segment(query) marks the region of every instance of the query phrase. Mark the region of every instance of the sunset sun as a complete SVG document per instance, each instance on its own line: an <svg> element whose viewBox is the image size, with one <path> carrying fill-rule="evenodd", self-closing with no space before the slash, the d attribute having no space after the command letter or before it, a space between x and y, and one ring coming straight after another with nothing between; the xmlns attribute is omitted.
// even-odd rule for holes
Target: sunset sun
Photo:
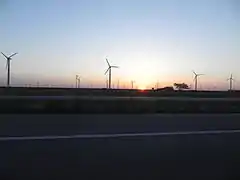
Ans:
<svg viewBox="0 0 240 180"><path fill-rule="evenodd" d="M139 86L138 89L141 90L146 90L146 87L144 86Z"/></svg>

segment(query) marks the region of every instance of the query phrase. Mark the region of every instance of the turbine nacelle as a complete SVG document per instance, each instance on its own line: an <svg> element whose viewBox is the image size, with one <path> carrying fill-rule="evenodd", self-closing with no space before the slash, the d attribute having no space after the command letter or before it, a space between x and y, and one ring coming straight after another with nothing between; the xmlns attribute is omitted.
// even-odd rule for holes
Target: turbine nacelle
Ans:
<svg viewBox="0 0 240 180"><path fill-rule="evenodd" d="M229 81L229 80L234 81L232 74L231 74L230 78L226 79Z"/></svg>
<svg viewBox="0 0 240 180"><path fill-rule="evenodd" d="M194 71L191 72L193 72L195 76L194 79L195 79L199 76L206 75L204 74L198 74Z"/></svg>
<svg viewBox="0 0 240 180"><path fill-rule="evenodd" d="M1 53L7 60L11 60L13 56L15 56L17 54L19 53L15 53L11 54L13 55L7 56L3 53L1 51Z"/></svg>
<svg viewBox="0 0 240 180"><path fill-rule="evenodd" d="M106 61L108 65L108 68L104 74L108 74L106 73L112 68L119 68L119 66L111 66L107 58L106 57Z"/></svg>

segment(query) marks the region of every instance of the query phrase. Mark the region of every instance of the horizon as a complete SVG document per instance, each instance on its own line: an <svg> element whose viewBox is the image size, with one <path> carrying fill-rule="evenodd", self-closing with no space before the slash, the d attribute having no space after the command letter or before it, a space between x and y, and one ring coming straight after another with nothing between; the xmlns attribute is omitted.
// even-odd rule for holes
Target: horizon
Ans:
<svg viewBox="0 0 240 180"><path fill-rule="evenodd" d="M75 75L81 75L81 87L93 87L106 88L106 77L104 73L107 69L106 56L111 64L121 68L112 70L112 76L114 87L120 80L120 87L131 88L131 80L135 81L138 89L152 89L159 81L159 88L171 86L175 83L185 83L193 87L193 75L192 70L206 75L199 77L199 90L227 90L229 86L228 78L232 72L234 80L233 89L240 89L239 79L240 79L239 63L240 53L239 49L240 45L240 3L236 0L197 0L193 2L189 0L147 0L139 1L135 0L126 0L118 1L104 0L100 1L96 0L72 0L68 1L46 0L39 2L28 0L5 0L0 2L0 22L5 25L0 30L0 37L3 43L0 44L0 51L8 55L18 52L11 62L11 86L23 86L30 84L49 85L67 87L75 87ZM4 86L6 82L6 59L1 54L0 61L0 86Z"/></svg>

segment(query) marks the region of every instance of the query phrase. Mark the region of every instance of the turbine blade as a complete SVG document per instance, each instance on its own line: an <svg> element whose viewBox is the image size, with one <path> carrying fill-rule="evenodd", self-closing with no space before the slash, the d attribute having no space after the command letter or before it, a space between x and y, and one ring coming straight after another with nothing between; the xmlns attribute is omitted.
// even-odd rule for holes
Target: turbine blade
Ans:
<svg viewBox="0 0 240 180"><path fill-rule="evenodd" d="M110 66L113 68L119 68L119 66Z"/></svg>
<svg viewBox="0 0 240 180"><path fill-rule="evenodd" d="M15 53L10 56L8 57L10 58L16 55L17 54L19 53Z"/></svg>
<svg viewBox="0 0 240 180"><path fill-rule="evenodd" d="M196 75L197 75L195 71L192 70L192 72Z"/></svg>
<svg viewBox="0 0 240 180"><path fill-rule="evenodd" d="M8 60L6 63L6 69L8 69Z"/></svg>
<svg viewBox="0 0 240 180"><path fill-rule="evenodd" d="M109 64L107 57L106 59L107 63L110 68L110 62Z"/></svg>
<svg viewBox="0 0 240 180"><path fill-rule="evenodd" d="M107 74L108 70L109 72L110 67L106 70L105 74Z"/></svg>
<svg viewBox="0 0 240 180"><path fill-rule="evenodd" d="M2 56L3 55L7 60L8 58L5 54L1 52Z"/></svg>
<svg viewBox="0 0 240 180"><path fill-rule="evenodd" d="M197 74L197 76L206 75L204 74Z"/></svg>

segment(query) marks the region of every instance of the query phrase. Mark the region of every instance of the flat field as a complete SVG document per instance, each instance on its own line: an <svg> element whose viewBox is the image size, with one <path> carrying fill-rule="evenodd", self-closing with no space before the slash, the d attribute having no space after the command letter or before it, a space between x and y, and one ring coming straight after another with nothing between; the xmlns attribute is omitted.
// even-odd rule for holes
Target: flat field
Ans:
<svg viewBox="0 0 240 180"><path fill-rule="evenodd" d="M143 91L139 90L124 90L88 89L79 89L47 88L0 88L0 113L46 113L92 113L240 113L240 99L239 92L214 92L174 91L170 92L162 91L153 91L147 90Z"/></svg>

